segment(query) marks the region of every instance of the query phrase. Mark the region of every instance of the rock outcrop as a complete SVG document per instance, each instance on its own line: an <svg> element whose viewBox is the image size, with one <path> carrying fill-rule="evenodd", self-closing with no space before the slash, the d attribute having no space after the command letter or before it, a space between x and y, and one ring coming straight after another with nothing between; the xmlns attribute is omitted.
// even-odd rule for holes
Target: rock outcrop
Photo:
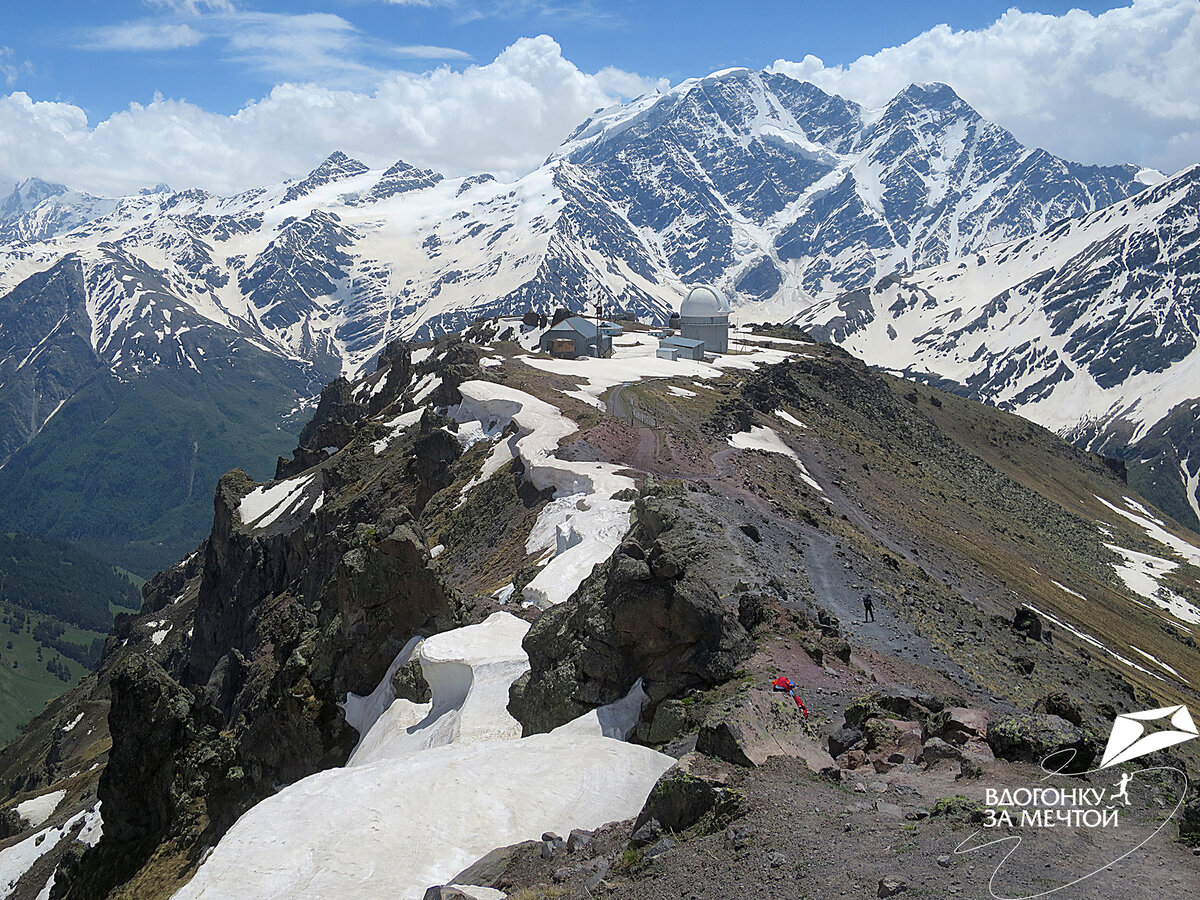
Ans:
<svg viewBox="0 0 1200 900"><path fill-rule="evenodd" d="M720 549L698 547L688 521L695 515L682 491L674 495L644 496L636 500L631 531L619 550L583 583L571 602L550 609L537 620L525 641L532 671L512 686L510 710L528 734L547 731L625 695L639 676L654 708L661 700L726 681L754 644L738 619L736 607L726 606L708 579L704 561Z"/></svg>

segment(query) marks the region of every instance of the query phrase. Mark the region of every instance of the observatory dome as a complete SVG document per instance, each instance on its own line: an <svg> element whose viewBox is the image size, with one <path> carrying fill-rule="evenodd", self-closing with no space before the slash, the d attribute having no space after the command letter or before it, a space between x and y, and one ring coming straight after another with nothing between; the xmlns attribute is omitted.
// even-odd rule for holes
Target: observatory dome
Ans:
<svg viewBox="0 0 1200 900"><path fill-rule="evenodd" d="M730 309L728 301L721 291L711 286L701 285L692 289L683 302L680 309L681 318L704 318L728 316Z"/></svg>

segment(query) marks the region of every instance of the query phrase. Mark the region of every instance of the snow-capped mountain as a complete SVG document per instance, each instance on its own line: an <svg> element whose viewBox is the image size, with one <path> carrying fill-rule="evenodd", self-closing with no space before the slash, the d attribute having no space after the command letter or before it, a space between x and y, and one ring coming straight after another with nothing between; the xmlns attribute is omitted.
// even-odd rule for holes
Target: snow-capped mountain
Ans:
<svg viewBox="0 0 1200 900"><path fill-rule="evenodd" d="M736 69L682 84L671 91L598 113L578 128L556 156L596 169L598 179L621 196L631 222L653 233L675 273L685 281L715 281L745 299L777 298L772 310L804 307L814 298L863 285L876 274L943 262L987 245L1030 233L1064 217L1081 215L1128 196L1162 176L1130 166L1100 168L1071 163L1019 144L1007 130L985 120L944 84L910 85L881 109L870 110L783 75Z"/></svg>
<svg viewBox="0 0 1200 900"><path fill-rule="evenodd" d="M118 201L71 190L64 185L46 182L36 178L28 178L15 186L13 190L0 204L0 243L23 241L40 241L74 229L87 222L114 211Z"/></svg>
<svg viewBox="0 0 1200 900"><path fill-rule="evenodd" d="M197 189L175 192L161 185L134 196L105 200L27 181L5 203L0 236L0 495L0 515L46 516L52 531L73 539L92 526L66 524L74 512L11 506L53 474L49 452L34 448L55 417L68 445L95 442L71 458L81 486L110 451L92 419L99 391L119 410L136 394L186 393L184 385L203 384L216 408L240 422L248 412L242 387L254 394L258 449L211 462L215 468L283 450L279 419L337 375L361 376L391 339L423 339L464 328L478 317L569 308L626 308L645 318L665 319L692 282L707 279L729 289L752 317L777 319L883 272L944 260L1134 194L1154 175L1131 167L1083 167L1022 146L941 85L911 86L880 110L869 110L782 75L732 69L593 115L542 167L509 184L485 174L450 179L401 161L378 170L337 151L304 178L221 198ZM173 424L171 482L194 502L195 462L205 458L205 444L182 422ZM216 384L236 398L221 401Z"/></svg>
<svg viewBox="0 0 1200 900"><path fill-rule="evenodd" d="M872 286L820 304L798 317L816 336L836 342L875 365L948 386L971 397L1018 412L1094 450L1128 459L1138 487L1183 521L1195 521L1200 470L1200 381L1200 166L1194 166L1141 193L1090 215L1060 222L1035 235L975 252L959 260L909 274L885 276Z"/></svg>

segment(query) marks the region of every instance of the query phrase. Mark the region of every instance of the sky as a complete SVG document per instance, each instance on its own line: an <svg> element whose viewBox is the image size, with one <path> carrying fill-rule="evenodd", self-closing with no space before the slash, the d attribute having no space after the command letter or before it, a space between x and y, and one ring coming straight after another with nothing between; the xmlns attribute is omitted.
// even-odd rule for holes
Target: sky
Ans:
<svg viewBox="0 0 1200 900"><path fill-rule="evenodd" d="M0 24L0 188L32 175L98 194L116 195L161 182L227 193L302 175L337 148L376 167L402 159L454 176L485 170L509 179L534 169L591 111L733 65L783 72L869 106L879 106L912 81L945 81L986 117L1010 129L1020 141L1084 163L1134 163L1173 172L1200 158L1200 0L1134 0L1125 4L1030 2L1018 8L1003 2L811 2L807 0L360 0L72 0L25 4L19 17L9 0Z"/></svg>

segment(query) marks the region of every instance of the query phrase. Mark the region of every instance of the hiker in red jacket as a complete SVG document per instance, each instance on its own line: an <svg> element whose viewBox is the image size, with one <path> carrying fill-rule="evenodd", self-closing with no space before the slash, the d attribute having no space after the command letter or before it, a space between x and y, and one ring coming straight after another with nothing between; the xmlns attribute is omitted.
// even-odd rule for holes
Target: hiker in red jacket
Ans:
<svg viewBox="0 0 1200 900"><path fill-rule="evenodd" d="M799 689L787 676L779 676L772 683L772 687L774 691L788 693L792 698L806 721L808 717L808 712L806 707L799 696Z"/></svg>

